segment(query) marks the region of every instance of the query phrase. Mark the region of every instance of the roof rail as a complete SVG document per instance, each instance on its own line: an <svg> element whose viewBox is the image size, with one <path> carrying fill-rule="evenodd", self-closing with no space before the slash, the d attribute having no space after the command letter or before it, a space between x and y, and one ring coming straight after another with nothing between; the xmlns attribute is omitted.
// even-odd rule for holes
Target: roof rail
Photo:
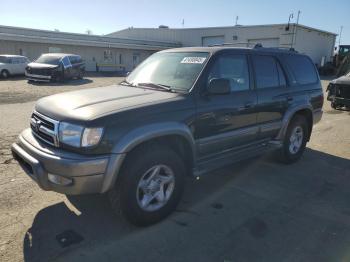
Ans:
<svg viewBox="0 0 350 262"><path fill-rule="evenodd" d="M236 43L227 43L217 44L209 45L209 47L222 46L233 46L242 45L246 45L246 47L252 46L257 44L258 43L248 42L240 42Z"/></svg>
<svg viewBox="0 0 350 262"><path fill-rule="evenodd" d="M272 50L287 51L299 53L293 48L285 47L265 47L261 44L263 43L245 42L240 42L238 43L226 43L209 45L209 47L226 46L231 46L246 45L246 47L250 47L251 45L254 49L261 48L262 48L266 50Z"/></svg>
<svg viewBox="0 0 350 262"><path fill-rule="evenodd" d="M261 48L274 50L287 51L299 53L293 48L285 47L263 47L261 43L257 43L254 47L255 48Z"/></svg>

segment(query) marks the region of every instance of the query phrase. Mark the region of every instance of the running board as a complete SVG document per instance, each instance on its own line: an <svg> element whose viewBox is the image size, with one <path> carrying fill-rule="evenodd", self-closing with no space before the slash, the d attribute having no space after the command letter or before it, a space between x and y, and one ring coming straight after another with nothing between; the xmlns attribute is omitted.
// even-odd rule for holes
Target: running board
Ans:
<svg viewBox="0 0 350 262"><path fill-rule="evenodd" d="M258 144L255 144L251 146L246 147L228 151L229 152L223 152L214 156L199 159L193 171L193 175L197 177L207 173L223 167L240 161L255 157L265 153L269 151L275 150L280 147L280 143L272 141L269 141Z"/></svg>

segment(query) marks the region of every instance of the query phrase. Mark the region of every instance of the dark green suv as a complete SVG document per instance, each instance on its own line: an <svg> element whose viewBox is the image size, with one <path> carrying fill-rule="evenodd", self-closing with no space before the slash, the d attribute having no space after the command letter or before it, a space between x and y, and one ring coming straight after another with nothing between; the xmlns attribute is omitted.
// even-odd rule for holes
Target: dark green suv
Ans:
<svg viewBox="0 0 350 262"><path fill-rule="evenodd" d="M275 149L280 150L280 158L286 163L292 163L300 158L311 135L313 124L319 121L322 115L323 95L318 74L310 58L293 51L258 47L250 49L223 47L199 47L174 49L158 52L144 61L120 84L106 87L75 91L51 96L38 100L30 120L30 127L19 135L19 142L12 145L13 154L29 176L33 178L41 188L67 194L108 193L112 207L117 211L121 210L128 220L137 225L148 225L163 219L174 210L182 195L186 176L198 176L231 163Z"/></svg>

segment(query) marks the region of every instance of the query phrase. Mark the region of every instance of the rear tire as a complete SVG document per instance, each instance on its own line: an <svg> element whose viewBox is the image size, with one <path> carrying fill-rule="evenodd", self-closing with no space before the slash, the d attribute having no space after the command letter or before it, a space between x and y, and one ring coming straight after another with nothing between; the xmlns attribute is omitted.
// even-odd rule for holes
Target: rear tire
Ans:
<svg viewBox="0 0 350 262"><path fill-rule="evenodd" d="M290 122L284 139L282 148L280 150L279 155L280 161L286 164L290 164L295 162L299 160L303 153L305 149L307 141L307 137L309 136L309 130L307 121L305 117L300 115L295 115Z"/></svg>
<svg viewBox="0 0 350 262"><path fill-rule="evenodd" d="M10 75L9 71L5 69L3 71L2 69L0 76L1 74L1 77L5 79L9 77Z"/></svg>
<svg viewBox="0 0 350 262"><path fill-rule="evenodd" d="M174 211L180 200L184 190L185 176L186 169L182 160L171 148L160 146L148 146L137 149L129 155L118 177L115 187L109 193L110 202L114 212L119 213L121 212L126 219L133 224L139 226L147 226L158 222L166 217Z"/></svg>
<svg viewBox="0 0 350 262"><path fill-rule="evenodd" d="M81 80L82 79L83 79L85 72L84 70L80 70L78 75L77 78Z"/></svg>

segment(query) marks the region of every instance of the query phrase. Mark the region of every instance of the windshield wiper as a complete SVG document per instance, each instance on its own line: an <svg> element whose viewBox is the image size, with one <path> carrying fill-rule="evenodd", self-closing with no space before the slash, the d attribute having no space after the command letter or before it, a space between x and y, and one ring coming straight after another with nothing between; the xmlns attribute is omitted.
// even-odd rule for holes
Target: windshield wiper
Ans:
<svg viewBox="0 0 350 262"><path fill-rule="evenodd" d="M175 91L171 88L171 86L166 85L162 84L158 84L149 82L150 83L138 83L138 86L149 87L159 89L161 89L171 92Z"/></svg>
<svg viewBox="0 0 350 262"><path fill-rule="evenodd" d="M135 87L137 85L135 85L131 83L126 80L123 81L119 83L122 85L131 86Z"/></svg>

